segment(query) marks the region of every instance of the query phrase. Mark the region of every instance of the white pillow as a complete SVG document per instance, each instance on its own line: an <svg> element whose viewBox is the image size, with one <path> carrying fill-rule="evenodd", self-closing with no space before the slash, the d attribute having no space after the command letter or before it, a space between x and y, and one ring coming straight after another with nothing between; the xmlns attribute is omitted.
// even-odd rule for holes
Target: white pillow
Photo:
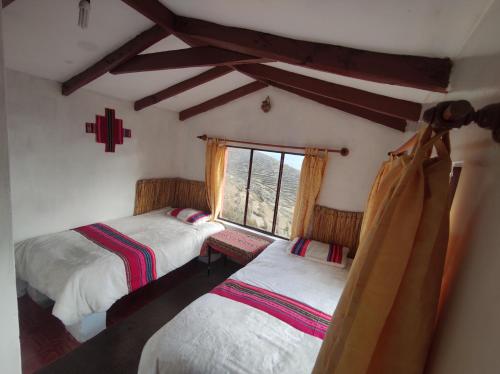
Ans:
<svg viewBox="0 0 500 374"><path fill-rule="evenodd" d="M290 244L289 249L290 254L299 256L315 261L341 268L345 268L347 265L347 256L349 252L349 248L332 243L330 244L299 237L293 240Z"/></svg>
<svg viewBox="0 0 500 374"><path fill-rule="evenodd" d="M174 217L186 223L196 225L210 221L210 213L199 210L188 208L173 208L167 211L167 215Z"/></svg>

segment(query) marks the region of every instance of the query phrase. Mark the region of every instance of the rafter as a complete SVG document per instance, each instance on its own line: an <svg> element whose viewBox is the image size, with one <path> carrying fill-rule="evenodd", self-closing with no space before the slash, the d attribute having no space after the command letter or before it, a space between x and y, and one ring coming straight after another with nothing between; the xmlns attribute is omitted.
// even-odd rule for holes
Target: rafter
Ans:
<svg viewBox="0 0 500 374"><path fill-rule="evenodd" d="M161 26L166 30L172 34L174 30L174 24L176 15L173 13L166 7L157 0L121 0L125 3L157 24Z"/></svg>
<svg viewBox="0 0 500 374"><path fill-rule="evenodd" d="M236 70L253 78L264 81L269 81L335 100L339 102L350 104L386 115L403 119L408 120L416 121L420 118L421 104L372 93L350 87L344 86L299 74L269 66L260 64L254 64L250 65L243 65L235 67Z"/></svg>
<svg viewBox="0 0 500 374"><path fill-rule="evenodd" d="M156 25L141 33L88 68L66 81L62 85L62 95L68 95L87 84L105 74L112 69L143 51L169 35L170 34L161 27Z"/></svg>
<svg viewBox="0 0 500 374"><path fill-rule="evenodd" d="M139 100L134 103L134 109L138 111L162 101L200 85L229 73L233 71L230 67L220 66L211 69L196 76L171 86L154 94L150 95Z"/></svg>
<svg viewBox="0 0 500 374"><path fill-rule="evenodd" d="M201 113L205 112L217 107L225 104L259 90L267 87L267 84L257 81L255 81L216 97L197 105L190 108L184 110L179 113L179 119L182 121Z"/></svg>
<svg viewBox="0 0 500 374"><path fill-rule="evenodd" d="M122 0L141 13L177 36L217 47L263 58L271 59L355 78L388 84L392 84L440 92L446 92L449 81L452 63L449 58L435 58L374 52L321 43L303 41L236 27L230 27L187 17L177 16L156 0Z"/></svg>
<svg viewBox="0 0 500 374"><path fill-rule="evenodd" d="M268 82L270 85L297 95L302 97L319 103L348 113L360 117L364 118L376 123L404 132L407 124L405 120L385 115L352 105L336 101L331 99L294 88L272 82Z"/></svg>
<svg viewBox="0 0 500 374"><path fill-rule="evenodd" d="M110 73L117 74L130 73L171 69L195 67L208 66L235 65L249 63L262 62L262 59L247 55L245 55L235 52L207 46L190 48L138 55L113 69Z"/></svg>

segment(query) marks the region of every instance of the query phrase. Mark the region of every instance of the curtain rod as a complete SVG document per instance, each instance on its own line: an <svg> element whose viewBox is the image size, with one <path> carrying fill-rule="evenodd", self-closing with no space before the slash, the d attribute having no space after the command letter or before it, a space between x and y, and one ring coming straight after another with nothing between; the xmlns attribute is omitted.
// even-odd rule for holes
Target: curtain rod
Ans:
<svg viewBox="0 0 500 374"><path fill-rule="evenodd" d="M237 140L231 139L222 139L231 143L245 144L250 145L270 147L277 148L283 148L290 149L305 150L307 147L294 146L290 146L274 144L263 143L244 141ZM349 153L349 149L344 147L339 149L327 149L327 152L338 153L343 156L347 156ZM204 141L211 139L216 139L205 134L196 137Z"/></svg>
<svg viewBox="0 0 500 374"><path fill-rule="evenodd" d="M442 102L433 107L426 110L423 115L423 122L430 124L436 133L466 126L474 122L481 128L492 130L492 137L495 142L500 143L500 103L496 103L488 105L477 111L472 107L471 103L465 100L452 101ZM389 152L389 155L398 155L413 147L416 141L416 134L402 145L393 151Z"/></svg>

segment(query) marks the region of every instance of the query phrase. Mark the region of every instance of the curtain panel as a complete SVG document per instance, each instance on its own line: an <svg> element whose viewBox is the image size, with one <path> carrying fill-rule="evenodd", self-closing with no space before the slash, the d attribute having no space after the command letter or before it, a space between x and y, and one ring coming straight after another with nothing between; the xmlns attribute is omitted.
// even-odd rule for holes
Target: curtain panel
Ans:
<svg viewBox="0 0 500 374"><path fill-rule="evenodd" d="M205 178L207 194L207 201L211 211L211 220L217 219L222 209L223 187L226 167L227 153L226 143L218 139L208 139L206 145L206 157Z"/></svg>
<svg viewBox="0 0 500 374"><path fill-rule="evenodd" d="M373 374L377 373L406 374L422 374L434 328L447 244L449 216L448 191L451 162L447 145L447 135L431 137L432 131L429 126L420 132L417 144L411 155L393 157L383 164L375 181L369 197L362 227L360 244L344 290L317 359L313 373L346 374ZM436 157L430 156L433 147L438 152Z"/></svg>
<svg viewBox="0 0 500 374"><path fill-rule="evenodd" d="M315 206L321 187L328 159L328 152L306 147L305 156L302 165L296 203L293 216L292 225L292 238L299 237L304 237L308 236Z"/></svg>

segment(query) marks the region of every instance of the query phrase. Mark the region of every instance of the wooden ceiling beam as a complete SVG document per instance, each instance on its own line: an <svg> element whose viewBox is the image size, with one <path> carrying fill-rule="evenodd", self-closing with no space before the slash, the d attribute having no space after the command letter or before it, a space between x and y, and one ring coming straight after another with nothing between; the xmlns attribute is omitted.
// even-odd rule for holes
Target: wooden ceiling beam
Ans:
<svg viewBox="0 0 500 374"><path fill-rule="evenodd" d="M174 96L200 85L229 73L233 71L230 67L220 66L211 69L198 75L171 86L154 94L148 96L136 101L134 104L134 109L138 111Z"/></svg>
<svg viewBox="0 0 500 374"><path fill-rule="evenodd" d="M305 41L275 35L242 28L230 27L192 18L177 16L157 0L122 0L142 14L163 27L177 36L201 43L246 54L297 65L364 80L397 85L439 92L446 92L451 72L452 63L449 58L438 58L374 52L335 45Z"/></svg>
<svg viewBox="0 0 500 374"><path fill-rule="evenodd" d="M179 113L179 119L183 121L198 114L205 112L225 104L259 90L267 87L267 84L257 81L248 84L211 99L202 103L192 107L184 110Z"/></svg>
<svg viewBox="0 0 500 374"><path fill-rule="evenodd" d="M174 34L174 26L176 15L170 11L170 10L157 0L121 0L125 3L143 15L162 27L167 31Z"/></svg>
<svg viewBox="0 0 500 374"><path fill-rule="evenodd" d="M105 74L114 68L168 36L169 32L165 31L162 27L156 25L143 32L124 44L120 47L107 55L96 63L63 83L62 86L62 95L69 95L78 89Z"/></svg>
<svg viewBox="0 0 500 374"><path fill-rule="evenodd" d="M340 110L348 113L397 130L404 132L406 129L407 122L402 119L389 116L375 112L349 104L336 101L331 99L294 88L272 82L268 82L270 85L289 92L332 108Z"/></svg>
<svg viewBox="0 0 500 374"><path fill-rule="evenodd" d="M386 115L399 118L406 120L419 121L422 106L418 103L403 100L372 93L350 87L344 86L299 74L269 66L260 64L250 64L233 67L238 71L252 78L263 81L271 81L275 83L290 87L321 96L340 102L353 105Z"/></svg>
<svg viewBox="0 0 500 374"><path fill-rule="evenodd" d="M447 92L453 62L448 58L439 58L375 52L322 43L311 42L284 37L242 28L230 27L192 18L176 16L174 32L210 45L251 55L319 70L363 80L440 92Z"/></svg>
<svg viewBox="0 0 500 374"><path fill-rule="evenodd" d="M262 59L247 55L244 55L237 52L230 51L208 46L190 48L138 55L111 70L111 73L116 74L131 73L172 69L209 66L236 65L240 64L262 62Z"/></svg>

